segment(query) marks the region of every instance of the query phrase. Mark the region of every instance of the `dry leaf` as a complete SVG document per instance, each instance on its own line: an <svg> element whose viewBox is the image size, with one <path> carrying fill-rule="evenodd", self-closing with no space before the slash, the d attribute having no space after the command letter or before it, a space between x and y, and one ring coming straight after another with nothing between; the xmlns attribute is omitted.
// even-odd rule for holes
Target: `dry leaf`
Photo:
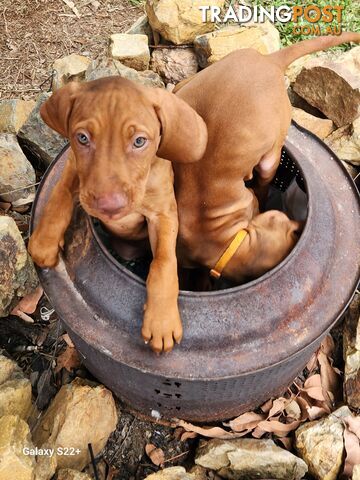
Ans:
<svg viewBox="0 0 360 480"><path fill-rule="evenodd" d="M185 440L195 438L199 435L195 432L185 432L181 434L180 441L187 441Z"/></svg>
<svg viewBox="0 0 360 480"><path fill-rule="evenodd" d="M163 450L159 448L152 444L148 444L145 446L145 450L147 455L150 459L154 465L159 466L163 464L165 460L165 456Z"/></svg>
<svg viewBox="0 0 360 480"><path fill-rule="evenodd" d="M346 453L344 468L344 475L350 478L352 475L354 466L360 464L360 451L359 438L355 434L351 432L345 427L344 434L344 441Z"/></svg>
<svg viewBox="0 0 360 480"><path fill-rule="evenodd" d="M306 366L307 370L311 373L316 367L317 365L317 355L314 353L309 361Z"/></svg>
<svg viewBox="0 0 360 480"><path fill-rule="evenodd" d="M312 421L316 419L318 419L330 413L326 408L315 406L309 406L307 410L309 420Z"/></svg>
<svg viewBox="0 0 360 480"><path fill-rule="evenodd" d="M297 401L297 399L295 399L289 403L285 408L286 415L296 420L302 420L302 411Z"/></svg>
<svg viewBox="0 0 360 480"><path fill-rule="evenodd" d="M191 424L182 420L177 420L177 426L183 427L186 431L198 433L200 435L211 438L217 438L224 439L239 438L245 435L251 430L240 433L235 433L229 432L225 430L220 427L199 427Z"/></svg>
<svg viewBox="0 0 360 480"><path fill-rule="evenodd" d="M329 356L333 353L335 346L334 341L331 335L329 333L321 343L320 348L320 350L324 352L325 355Z"/></svg>
<svg viewBox="0 0 360 480"><path fill-rule="evenodd" d="M34 291L22 298L18 304L14 308L11 312L11 314L19 317L28 322L33 323L34 321L28 314L34 313L37 307L39 301L43 293L43 289L39 285Z"/></svg>
<svg viewBox="0 0 360 480"><path fill-rule="evenodd" d="M264 403L260 408L264 413L268 413L270 410L273 404L273 400L271 399L270 399Z"/></svg>
<svg viewBox="0 0 360 480"><path fill-rule="evenodd" d="M360 439L360 417L350 416L345 417L344 421L349 431L353 433Z"/></svg>
<svg viewBox="0 0 360 480"><path fill-rule="evenodd" d="M80 367L81 363L77 350L74 348L67 346L65 350L61 353L57 359L57 364L55 369L55 373L57 373L63 368L70 372L74 369Z"/></svg>
<svg viewBox="0 0 360 480"><path fill-rule="evenodd" d="M323 392L321 382L321 378L320 374L316 374L311 376L305 381L304 386L302 390L305 391L308 396L313 399L325 402L325 398Z"/></svg>
<svg viewBox="0 0 360 480"><path fill-rule="evenodd" d="M269 418L275 416L276 414L281 413L284 411L285 407L289 402L289 399L287 399L283 397L278 397L280 398L275 399L273 403L273 405L268 414L268 416Z"/></svg>
<svg viewBox="0 0 360 480"><path fill-rule="evenodd" d="M64 340L69 347L74 348L75 348L74 344L71 339L67 333L66 333L62 335L61 335L60 339Z"/></svg>
<svg viewBox="0 0 360 480"><path fill-rule="evenodd" d="M224 423L225 426L229 426L233 431L238 432L255 428L261 420L265 420L265 415L257 414L253 412L246 412L228 423Z"/></svg>
<svg viewBox="0 0 360 480"><path fill-rule="evenodd" d="M257 428L269 433L273 433L278 436L281 437L286 436L289 432L294 430L300 425L300 421L294 421L290 423L286 424L276 420L267 420L259 423Z"/></svg>
<svg viewBox="0 0 360 480"><path fill-rule="evenodd" d="M325 398L328 397L327 400L329 407L333 407L334 399L338 399L340 395L340 380L339 376L335 371L331 364L329 359L323 351L320 351L318 355L318 360L320 367L321 384Z"/></svg>

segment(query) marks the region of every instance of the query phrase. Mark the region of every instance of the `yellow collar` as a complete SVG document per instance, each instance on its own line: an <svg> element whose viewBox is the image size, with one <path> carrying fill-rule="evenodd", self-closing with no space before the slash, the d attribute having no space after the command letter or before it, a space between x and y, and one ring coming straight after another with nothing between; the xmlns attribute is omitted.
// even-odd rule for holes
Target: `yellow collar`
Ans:
<svg viewBox="0 0 360 480"><path fill-rule="evenodd" d="M220 258L213 269L211 269L210 274L213 278L218 278L221 276L222 272L237 250L243 242L247 235L249 231L242 229L237 233L232 241Z"/></svg>

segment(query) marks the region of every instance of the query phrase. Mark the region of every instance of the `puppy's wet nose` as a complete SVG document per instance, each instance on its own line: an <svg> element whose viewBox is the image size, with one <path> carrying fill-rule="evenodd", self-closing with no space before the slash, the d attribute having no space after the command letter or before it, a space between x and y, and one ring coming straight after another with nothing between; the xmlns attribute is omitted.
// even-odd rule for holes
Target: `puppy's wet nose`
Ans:
<svg viewBox="0 0 360 480"><path fill-rule="evenodd" d="M113 214L118 212L122 209L128 205L128 199L126 195L119 193L109 194L98 197L95 201L96 209L104 213L109 214Z"/></svg>

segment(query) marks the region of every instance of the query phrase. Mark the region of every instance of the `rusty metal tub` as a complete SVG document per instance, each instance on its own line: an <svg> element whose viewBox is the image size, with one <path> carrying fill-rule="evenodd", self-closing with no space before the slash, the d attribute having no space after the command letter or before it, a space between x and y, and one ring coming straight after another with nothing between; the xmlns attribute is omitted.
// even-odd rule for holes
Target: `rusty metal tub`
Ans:
<svg viewBox="0 0 360 480"><path fill-rule="evenodd" d="M39 274L44 289L62 320L89 370L123 400L147 416L158 412L166 418L179 417L190 420L205 421L230 418L284 391L306 364L324 336L341 316L351 300L359 278L359 254L360 242L359 199L355 186L338 159L322 142L308 132L293 125L290 130L286 146L287 155L298 163L305 181L308 198L308 215L303 233L296 247L282 263L262 277L245 285L220 291L205 293L182 291L179 298L180 311L184 326L184 341L169 354L157 356L143 343L140 333L145 295L145 283L113 259L95 235L91 220L79 207L68 230L65 253L56 270L40 269ZM65 150L48 170L39 188L33 210L32 227L36 224L49 195L61 172L67 155Z"/></svg>

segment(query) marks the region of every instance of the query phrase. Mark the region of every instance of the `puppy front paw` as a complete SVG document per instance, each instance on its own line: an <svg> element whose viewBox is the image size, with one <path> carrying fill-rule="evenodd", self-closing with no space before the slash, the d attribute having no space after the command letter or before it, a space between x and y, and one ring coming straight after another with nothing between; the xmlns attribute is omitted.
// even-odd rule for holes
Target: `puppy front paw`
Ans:
<svg viewBox="0 0 360 480"><path fill-rule="evenodd" d="M180 317L177 306L175 308L168 310L163 306L156 308L145 304L144 311L145 309L142 331L142 336L146 343L150 343L150 346L154 352L158 353L171 351L173 349L175 342L179 344L182 338L183 331Z"/></svg>
<svg viewBox="0 0 360 480"><path fill-rule="evenodd" d="M59 260L60 247L59 244L52 239L51 240L45 237L41 237L35 233L30 237L28 246L28 250L34 262L35 263L42 268L52 268L56 266Z"/></svg>

